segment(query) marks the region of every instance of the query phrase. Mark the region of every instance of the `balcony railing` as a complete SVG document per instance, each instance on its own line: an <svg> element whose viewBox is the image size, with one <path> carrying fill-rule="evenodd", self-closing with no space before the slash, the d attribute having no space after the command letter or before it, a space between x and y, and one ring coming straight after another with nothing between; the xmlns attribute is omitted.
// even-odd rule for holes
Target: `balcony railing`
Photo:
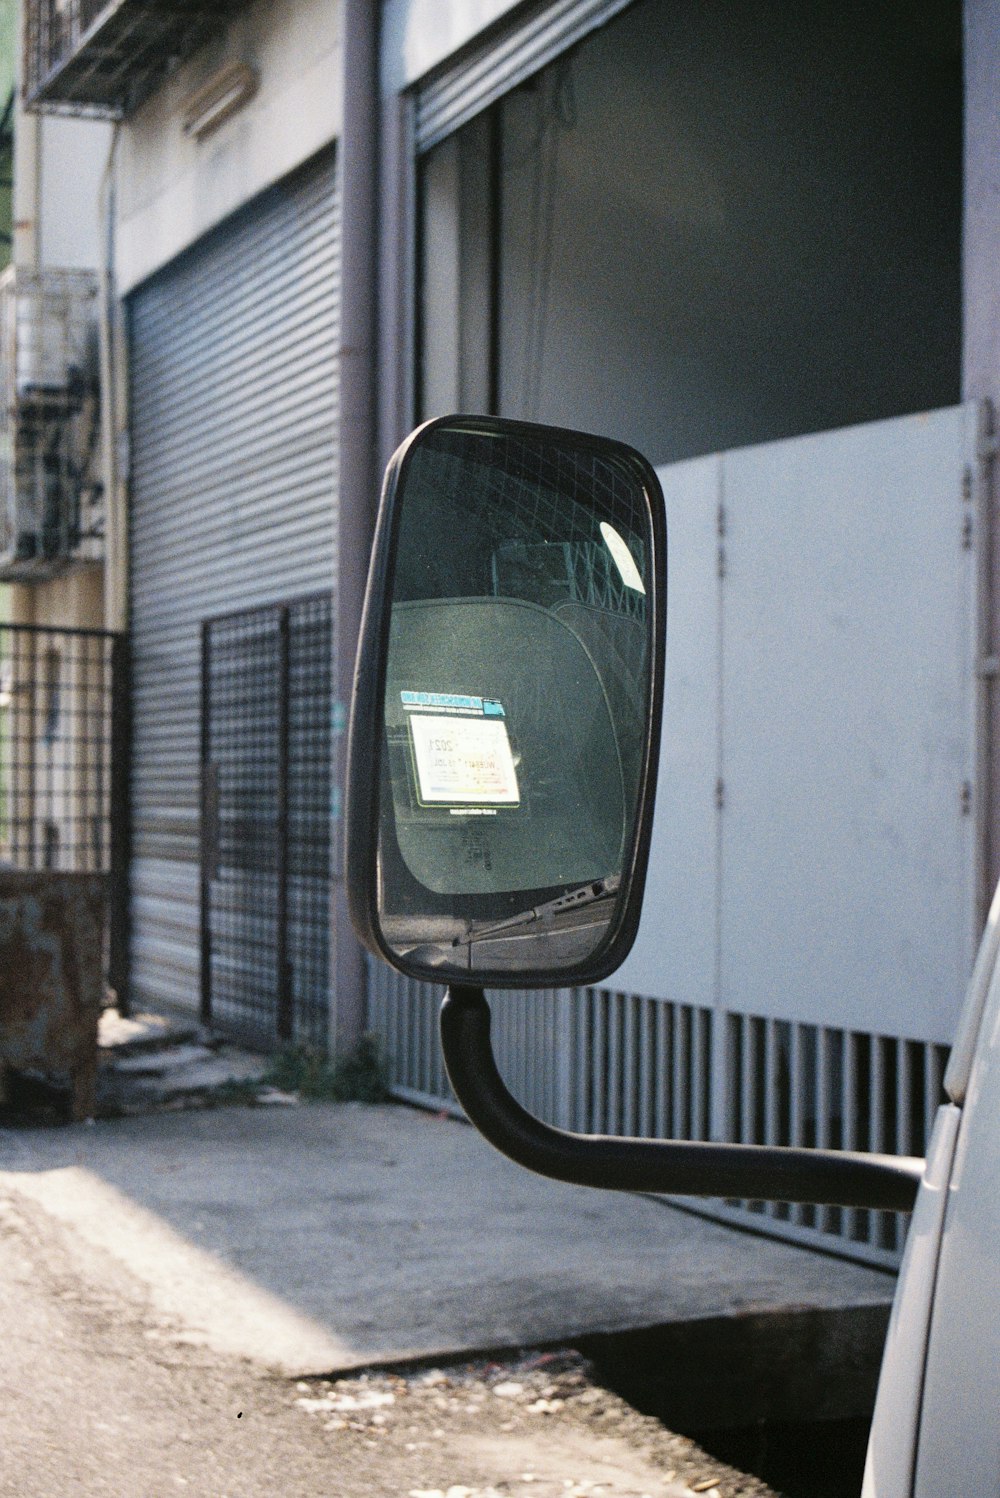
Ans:
<svg viewBox="0 0 1000 1498"><path fill-rule="evenodd" d="M25 0L23 89L26 107L41 112L120 118L130 113L154 90L173 67L222 30L230 17L240 9L240 0Z"/></svg>

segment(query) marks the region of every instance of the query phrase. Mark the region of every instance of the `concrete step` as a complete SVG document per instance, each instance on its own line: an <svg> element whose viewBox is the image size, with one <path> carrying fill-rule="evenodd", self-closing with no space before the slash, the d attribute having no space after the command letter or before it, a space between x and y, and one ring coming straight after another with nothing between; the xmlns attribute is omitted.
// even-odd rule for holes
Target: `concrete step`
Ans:
<svg viewBox="0 0 1000 1498"><path fill-rule="evenodd" d="M111 1053L117 1056L133 1055L146 1051L155 1051L165 1046L188 1044L208 1044L211 1040L210 1033L195 1021L177 1020L148 1012L123 1018L116 1009L106 1009L100 1017L98 1043L102 1055Z"/></svg>
<svg viewBox="0 0 1000 1498"><path fill-rule="evenodd" d="M118 1073L135 1077L146 1076L152 1077L163 1076L196 1063L210 1062L215 1058L216 1050L204 1045L181 1042L168 1047L154 1048L143 1048L135 1052L118 1053L106 1058L105 1065L111 1065Z"/></svg>

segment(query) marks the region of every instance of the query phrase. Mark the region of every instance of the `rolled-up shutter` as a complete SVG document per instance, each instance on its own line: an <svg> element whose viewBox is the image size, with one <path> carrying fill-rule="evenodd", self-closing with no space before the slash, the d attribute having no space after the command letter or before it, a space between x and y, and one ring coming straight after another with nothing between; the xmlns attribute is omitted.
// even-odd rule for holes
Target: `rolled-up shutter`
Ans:
<svg viewBox="0 0 1000 1498"><path fill-rule="evenodd" d="M593 31L629 5L633 0L561 0L535 11L510 30L500 32L474 48L419 87L416 97L416 142L419 150L426 150Z"/></svg>
<svg viewBox="0 0 1000 1498"><path fill-rule="evenodd" d="M332 149L266 193L133 293L130 302L132 404L131 619L134 658L132 789L132 980L135 1003L197 1009L199 998L199 837L200 621L222 613L333 587L336 550L337 339L339 275L335 162Z"/></svg>

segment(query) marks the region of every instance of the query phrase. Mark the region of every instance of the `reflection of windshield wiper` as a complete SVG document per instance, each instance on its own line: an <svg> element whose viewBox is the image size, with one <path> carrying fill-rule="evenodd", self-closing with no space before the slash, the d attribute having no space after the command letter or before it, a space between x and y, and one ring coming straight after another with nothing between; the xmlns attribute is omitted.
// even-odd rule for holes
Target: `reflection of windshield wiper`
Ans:
<svg viewBox="0 0 1000 1498"><path fill-rule="evenodd" d="M459 946L488 937L502 934L538 921L548 924L561 914L609 897L615 894L620 886L620 874L614 874L588 883L553 899L499 921L488 921L470 924L468 931L461 937L454 939L452 946Z"/></svg>

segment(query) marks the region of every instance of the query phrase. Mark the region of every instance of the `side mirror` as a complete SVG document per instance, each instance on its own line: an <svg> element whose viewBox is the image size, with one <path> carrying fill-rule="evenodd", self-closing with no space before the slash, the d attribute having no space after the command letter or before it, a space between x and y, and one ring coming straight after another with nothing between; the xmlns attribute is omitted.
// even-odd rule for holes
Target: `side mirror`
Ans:
<svg viewBox="0 0 1000 1498"><path fill-rule="evenodd" d="M594 983L620 965L635 939L644 885L658 753L664 659L666 538L662 492L651 466L629 447L607 440L500 419L451 417L428 422L409 437L389 464L382 496L359 647L348 761L348 887L353 923L368 948L416 979L521 987Z"/></svg>
<svg viewBox="0 0 1000 1498"><path fill-rule="evenodd" d="M662 493L649 463L625 445L579 434L490 418L450 417L424 424L400 447L389 465L382 495L359 645L348 750L347 884L352 920L363 944L408 976L450 985L441 1010L441 1047L454 1092L472 1122L497 1148L528 1168L561 1180L609 1189L815 1202L904 1211L912 1208L924 1161L853 1152L569 1134L531 1117L511 1095L495 1067L485 987L583 986L599 981L620 965L634 941L641 905L652 819L664 672L666 536Z"/></svg>

